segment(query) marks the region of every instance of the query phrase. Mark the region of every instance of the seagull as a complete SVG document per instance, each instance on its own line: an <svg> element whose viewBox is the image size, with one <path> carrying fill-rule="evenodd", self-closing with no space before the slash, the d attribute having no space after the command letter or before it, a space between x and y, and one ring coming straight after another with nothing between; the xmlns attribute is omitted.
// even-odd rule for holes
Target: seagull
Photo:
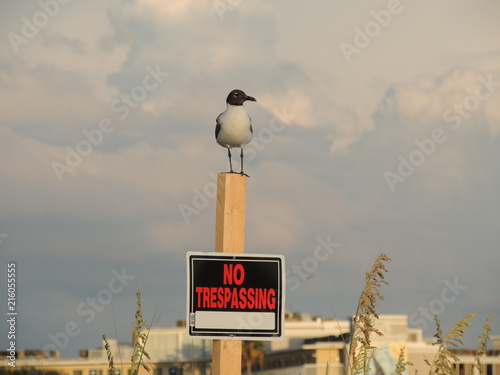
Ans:
<svg viewBox="0 0 500 375"><path fill-rule="evenodd" d="M256 102L256 98L246 95L242 90L236 89L230 92L226 100L226 110L217 117L216 121L215 136L217 143L223 147L227 148L230 167L230 173L235 173L232 168L231 155L231 148L239 147L241 150L240 156L241 160L241 170L240 174L249 177L243 170L243 147L250 142L253 136L253 131L250 118L243 105L244 101L252 101Z"/></svg>

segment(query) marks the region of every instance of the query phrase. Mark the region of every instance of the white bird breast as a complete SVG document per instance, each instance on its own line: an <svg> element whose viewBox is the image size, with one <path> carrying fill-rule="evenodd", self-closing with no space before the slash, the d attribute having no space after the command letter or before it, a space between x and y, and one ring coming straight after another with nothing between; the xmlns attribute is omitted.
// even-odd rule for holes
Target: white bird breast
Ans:
<svg viewBox="0 0 500 375"><path fill-rule="evenodd" d="M217 118L217 122L221 125L221 129L217 138L217 142L224 147L242 147L250 142L253 136L251 130L250 131L251 122L250 118L243 106L228 106L227 110Z"/></svg>

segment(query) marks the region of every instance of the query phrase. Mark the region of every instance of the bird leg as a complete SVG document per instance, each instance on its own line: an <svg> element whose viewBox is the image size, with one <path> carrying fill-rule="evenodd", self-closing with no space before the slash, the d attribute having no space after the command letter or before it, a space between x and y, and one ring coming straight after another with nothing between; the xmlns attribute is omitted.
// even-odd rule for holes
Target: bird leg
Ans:
<svg viewBox="0 0 500 375"><path fill-rule="evenodd" d="M230 173L234 173L233 168L232 170L232 165L231 156L230 147L228 147L228 155L230 167Z"/></svg>
<svg viewBox="0 0 500 375"><path fill-rule="evenodd" d="M242 175L246 175L244 176L249 177L248 175L243 172L243 159L244 155L243 152L243 148L241 148L240 159L241 157L241 170L240 174Z"/></svg>

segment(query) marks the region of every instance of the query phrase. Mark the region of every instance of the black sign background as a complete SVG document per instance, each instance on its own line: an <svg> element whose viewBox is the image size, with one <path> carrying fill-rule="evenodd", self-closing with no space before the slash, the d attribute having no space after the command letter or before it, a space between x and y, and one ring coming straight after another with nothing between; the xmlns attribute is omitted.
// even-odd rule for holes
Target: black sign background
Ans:
<svg viewBox="0 0 500 375"><path fill-rule="evenodd" d="M188 277L190 277L190 290L188 290L188 317L197 311L202 311L261 312L271 312L275 314L275 330L255 330L241 329L237 331L225 329L211 329L207 332L201 329L190 326L188 318L188 330L191 335L206 336L245 336L265 338L281 336L282 324L283 284L283 258L276 256L250 256L243 254L211 253L209 254L188 254ZM276 294L276 304L274 309L248 309L196 307L196 287L227 287L232 289L253 288L273 289ZM237 285L234 279L232 284L224 284L224 264L232 264L234 268L238 263L243 266L245 273L244 279L241 285Z"/></svg>

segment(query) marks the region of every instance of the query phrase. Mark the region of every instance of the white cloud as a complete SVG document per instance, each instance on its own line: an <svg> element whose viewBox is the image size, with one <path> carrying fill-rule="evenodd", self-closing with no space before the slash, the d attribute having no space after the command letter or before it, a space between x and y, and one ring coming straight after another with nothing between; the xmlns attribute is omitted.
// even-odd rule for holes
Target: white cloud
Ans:
<svg viewBox="0 0 500 375"><path fill-rule="evenodd" d="M389 89L381 102L376 114L376 129L360 147L369 147L374 151L383 148L386 161L378 167L397 174L402 158L410 162L414 171L403 177L405 189L420 193L422 198L428 199L441 206L450 204L466 191L472 193L477 186L489 180L493 171L491 161L499 156L494 144L495 134L492 130L496 125L493 118L486 113L486 106L489 100L495 100L493 95L489 95L484 83L491 74L472 69L457 69L449 70L441 76L426 76L417 78L413 84L399 84ZM438 138L434 138L434 134L440 134ZM378 173L384 173L383 169Z"/></svg>
<svg viewBox="0 0 500 375"><path fill-rule="evenodd" d="M314 112L312 107L311 98L297 89L289 89L286 93L277 95L261 94L259 97L258 103L272 113L278 109L286 108L293 112L293 123L299 126L306 127L314 127L319 125L317 116Z"/></svg>

